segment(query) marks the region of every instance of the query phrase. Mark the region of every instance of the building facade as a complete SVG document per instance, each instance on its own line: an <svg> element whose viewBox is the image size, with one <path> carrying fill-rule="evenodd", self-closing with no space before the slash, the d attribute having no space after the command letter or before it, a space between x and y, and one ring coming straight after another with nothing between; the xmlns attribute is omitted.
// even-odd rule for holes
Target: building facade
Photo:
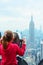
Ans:
<svg viewBox="0 0 43 65"><path fill-rule="evenodd" d="M33 16L31 16L31 20L29 26L29 42L30 44L34 44L34 25Z"/></svg>

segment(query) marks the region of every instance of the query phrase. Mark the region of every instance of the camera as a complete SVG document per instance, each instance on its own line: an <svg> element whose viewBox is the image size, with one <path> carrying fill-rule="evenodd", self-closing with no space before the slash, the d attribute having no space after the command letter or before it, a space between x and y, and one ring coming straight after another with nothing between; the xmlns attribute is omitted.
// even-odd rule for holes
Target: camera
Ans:
<svg viewBox="0 0 43 65"><path fill-rule="evenodd" d="M20 40L21 44L23 41L21 38Z"/></svg>
<svg viewBox="0 0 43 65"><path fill-rule="evenodd" d="M21 39L20 38L19 46L22 47L22 44L23 40Z"/></svg>

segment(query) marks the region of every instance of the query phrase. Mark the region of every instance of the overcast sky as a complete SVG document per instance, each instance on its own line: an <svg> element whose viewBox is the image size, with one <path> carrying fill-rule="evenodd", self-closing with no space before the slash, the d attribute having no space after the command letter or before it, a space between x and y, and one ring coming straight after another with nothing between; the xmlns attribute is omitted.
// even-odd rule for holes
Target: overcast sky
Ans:
<svg viewBox="0 0 43 65"><path fill-rule="evenodd" d="M40 26L43 31L43 0L0 0L0 30L4 31L8 29L11 29L12 31L17 30L17 29L23 31L21 30L29 29L29 25L31 18L31 14L33 17L33 19L35 26L36 29L40 29Z"/></svg>

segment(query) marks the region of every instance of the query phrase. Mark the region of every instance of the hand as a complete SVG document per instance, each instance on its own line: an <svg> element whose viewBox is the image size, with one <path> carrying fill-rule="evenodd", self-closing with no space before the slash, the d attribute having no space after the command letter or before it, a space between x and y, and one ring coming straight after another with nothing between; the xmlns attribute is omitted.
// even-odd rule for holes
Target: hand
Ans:
<svg viewBox="0 0 43 65"><path fill-rule="evenodd" d="M23 40L22 43L22 44L26 44L26 38L21 39Z"/></svg>

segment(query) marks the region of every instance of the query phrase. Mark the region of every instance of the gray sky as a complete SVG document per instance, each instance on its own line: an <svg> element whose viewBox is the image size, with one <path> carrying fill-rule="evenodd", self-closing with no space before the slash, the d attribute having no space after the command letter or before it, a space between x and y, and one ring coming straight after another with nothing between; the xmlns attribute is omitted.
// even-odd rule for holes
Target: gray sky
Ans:
<svg viewBox="0 0 43 65"><path fill-rule="evenodd" d="M17 29L22 31L23 30L28 29L29 28L29 24L31 19L31 14L33 16L33 20L35 24L35 28L38 29L40 29L40 26L43 31L43 0L0 0L0 30L4 31L8 29L11 29L13 31Z"/></svg>

